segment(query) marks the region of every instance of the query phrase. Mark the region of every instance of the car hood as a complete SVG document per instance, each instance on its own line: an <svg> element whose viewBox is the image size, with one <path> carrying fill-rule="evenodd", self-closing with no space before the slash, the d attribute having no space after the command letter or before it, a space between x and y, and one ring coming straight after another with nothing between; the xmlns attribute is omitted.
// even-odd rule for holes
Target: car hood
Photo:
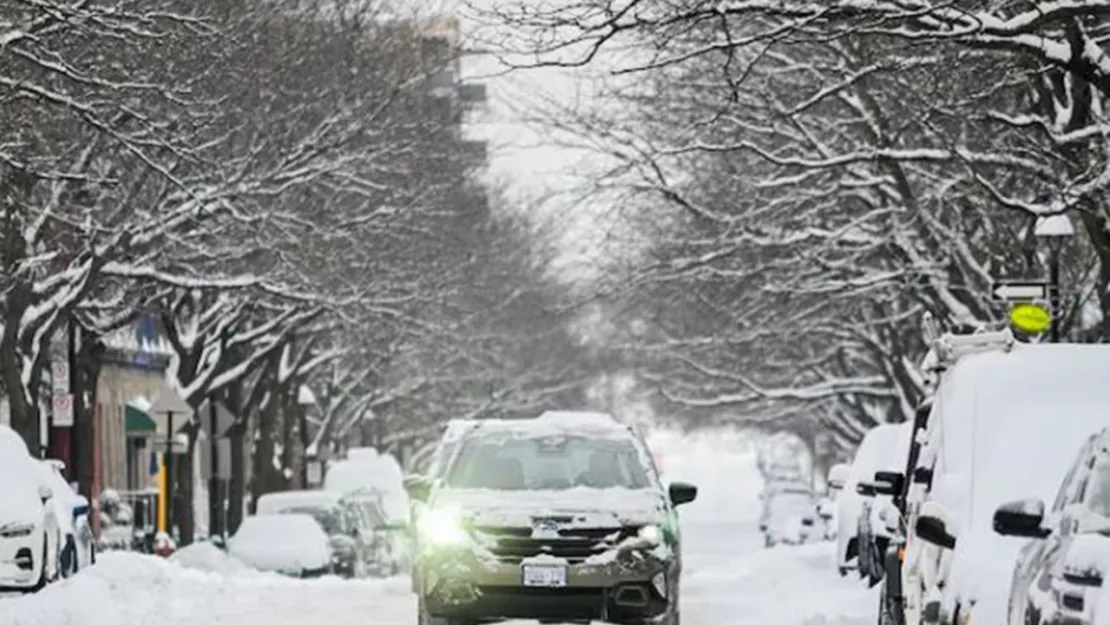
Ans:
<svg viewBox="0 0 1110 625"><path fill-rule="evenodd" d="M0 506L0 528L9 525L38 524L44 519L44 505L33 488L13 483L0 490L0 499L4 500L4 505Z"/></svg>
<svg viewBox="0 0 1110 625"><path fill-rule="evenodd" d="M478 489L444 489L437 492L431 504L433 508L458 510L461 515L470 519L477 525L530 527L536 518L566 518L565 524L587 527L619 527L636 524L656 523L666 510L665 501L661 493L653 489L599 489L581 487L573 489L540 491L509 491Z"/></svg>

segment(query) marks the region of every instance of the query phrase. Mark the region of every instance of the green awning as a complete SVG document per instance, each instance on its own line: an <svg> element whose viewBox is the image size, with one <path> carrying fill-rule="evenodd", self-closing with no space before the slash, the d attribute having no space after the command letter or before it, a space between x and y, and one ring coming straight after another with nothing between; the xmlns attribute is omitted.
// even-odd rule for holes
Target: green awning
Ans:
<svg viewBox="0 0 1110 625"><path fill-rule="evenodd" d="M128 434L153 434L156 430L156 425L154 419L144 410L130 403L125 405L125 429Z"/></svg>

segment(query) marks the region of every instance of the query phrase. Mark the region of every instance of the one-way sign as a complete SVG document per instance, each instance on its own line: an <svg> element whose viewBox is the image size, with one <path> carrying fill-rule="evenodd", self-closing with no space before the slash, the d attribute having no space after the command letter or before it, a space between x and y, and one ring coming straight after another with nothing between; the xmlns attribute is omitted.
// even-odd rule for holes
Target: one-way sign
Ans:
<svg viewBox="0 0 1110 625"><path fill-rule="evenodd" d="M1008 301L1026 301L1047 299L1049 295L1049 286L1046 282L1032 281L1001 281L993 284L991 289L992 297L997 300Z"/></svg>

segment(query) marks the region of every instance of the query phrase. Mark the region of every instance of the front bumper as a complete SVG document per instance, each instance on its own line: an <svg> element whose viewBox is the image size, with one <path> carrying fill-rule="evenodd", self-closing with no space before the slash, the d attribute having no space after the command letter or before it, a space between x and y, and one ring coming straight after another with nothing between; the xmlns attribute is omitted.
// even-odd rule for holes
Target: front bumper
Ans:
<svg viewBox="0 0 1110 625"><path fill-rule="evenodd" d="M667 548L661 547L651 551L633 550L616 552L614 560L602 563L568 562L566 566L566 586L555 588L525 586L523 579L524 563L479 556L470 551L458 550L422 555L419 568L419 590L425 608L431 616L470 621L513 619L533 619L559 621L586 620L604 620L608 622L634 622L666 613L678 587L679 566L673 557L660 555Z"/></svg>
<svg viewBox="0 0 1110 625"><path fill-rule="evenodd" d="M37 586L42 576L43 558L43 532L37 529L27 536L0 538L0 589L20 590L33 588Z"/></svg>

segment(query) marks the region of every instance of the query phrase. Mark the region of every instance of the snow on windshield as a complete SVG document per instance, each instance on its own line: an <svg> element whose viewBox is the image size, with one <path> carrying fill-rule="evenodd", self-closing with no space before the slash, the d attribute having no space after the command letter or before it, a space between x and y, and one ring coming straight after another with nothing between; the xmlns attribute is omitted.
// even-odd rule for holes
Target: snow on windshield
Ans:
<svg viewBox="0 0 1110 625"><path fill-rule="evenodd" d="M259 498L257 504L257 514L261 515L278 513L295 508L325 508L338 506L342 494L333 492L317 490L308 490L304 491L286 491L266 494Z"/></svg>
<svg viewBox="0 0 1110 625"><path fill-rule="evenodd" d="M562 434L527 437L498 435L475 436L466 442L450 470L447 483L456 488L504 490L563 490L577 487L642 489L650 485L639 451L631 441Z"/></svg>
<svg viewBox="0 0 1110 625"><path fill-rule="evenodd" d="M326 565L330 559L330 549L327 536L314 518L304 514L276 514L246 517L236 533L228 542L229 553L258 568L269 570L290 567L314 568Z"/></svg>

